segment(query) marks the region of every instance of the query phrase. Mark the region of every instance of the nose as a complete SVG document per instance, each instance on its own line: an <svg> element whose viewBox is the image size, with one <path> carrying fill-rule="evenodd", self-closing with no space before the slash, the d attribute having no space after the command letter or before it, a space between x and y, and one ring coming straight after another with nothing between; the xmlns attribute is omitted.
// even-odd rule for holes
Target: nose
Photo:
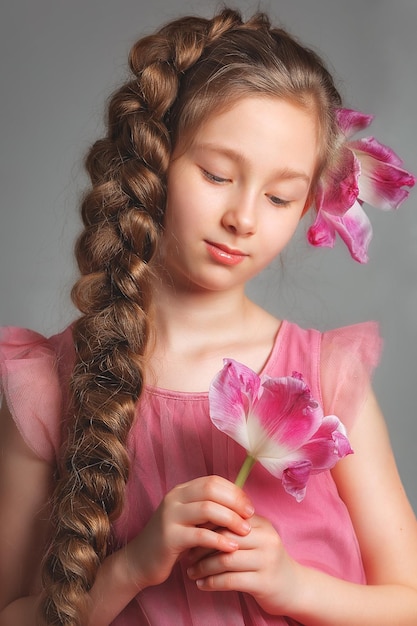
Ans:
<svg viewBox="0 0 417 626"><path fill-rule="evenodd" d="M225 211L222 218L223 227L229 232L242 237L246 237L252 235L256 232L256 206L255 199L247 195L239 194Z"/></svg>

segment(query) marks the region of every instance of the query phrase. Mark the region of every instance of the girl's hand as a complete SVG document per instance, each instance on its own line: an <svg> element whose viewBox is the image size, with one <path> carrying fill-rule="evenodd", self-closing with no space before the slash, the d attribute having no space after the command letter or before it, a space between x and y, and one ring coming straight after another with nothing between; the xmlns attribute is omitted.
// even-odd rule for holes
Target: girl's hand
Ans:
<svg viewBox="0 0 417 626"><path fill-rule="evenodd" d="M211 551L219 551L223 553L229 553L238 549L237 538L247 535L250 531L251 526L248 520L252 516L254 510L248 497L240 488L227 480L218 476L209 476L195 479L172 489L165 497L145 528L129 545L127 555L131 574L139 589L159 584L168 578L175 563L187 551L193 548L201 548ZM223 534L215 531L220 527L228 530L229 534Z"/></svg>
<svg viewBox="0 0 417 626"><path fill-rule="evenodd" d="M202 552L197 549L189 558L193 561L188 570L188 574L191 579L195 580L199 588L206 591L225 591L232 590L244 592L251 594L265 611L271 614L286 614L284 609L293 603L293 596L297 592L296 579L296 570L298 566L287 553L278 534L269 521L262 517L255 515L251 518L251 532L243 537L232 536L229 531L224 531L224 535L237 541L240 549L232 551L207 554L201 559Z"/></svg>

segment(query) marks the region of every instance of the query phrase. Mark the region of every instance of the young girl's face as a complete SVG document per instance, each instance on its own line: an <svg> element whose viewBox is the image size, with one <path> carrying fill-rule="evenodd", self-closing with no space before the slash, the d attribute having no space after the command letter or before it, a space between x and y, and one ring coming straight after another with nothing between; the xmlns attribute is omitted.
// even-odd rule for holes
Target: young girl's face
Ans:
<svg viewBox="0 0 417 626"><path fill-rule="evenodd" d="M285 100L272 97L251 96L243 98L226 111L212 116L199 127L190 141L176 146L168 173L168 190L163 247L163 262L176 286L200 290L221 290L242 286L269 264L291 239L308 201L310 187L315 171L318 152L317 123L313 114Z"/></svg>

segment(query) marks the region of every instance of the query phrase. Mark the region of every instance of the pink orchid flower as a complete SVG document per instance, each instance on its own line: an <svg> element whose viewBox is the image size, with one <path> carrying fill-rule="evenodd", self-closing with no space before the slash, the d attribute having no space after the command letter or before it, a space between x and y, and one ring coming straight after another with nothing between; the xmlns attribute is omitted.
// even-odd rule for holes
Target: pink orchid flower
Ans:
<svg viewBox="0 0 417 626"><path fill-rule="evenodd" d="M333 247L338 233L347 246L353 258L362 264L368 261L367 251L372 237L372 225L362 207L366 203L382 210L396 210L409 195L409 191L403 187L411 188L415 183L415 177L401 167L402 161L395 152L372 137L365 138L354 141L347 141L353 134L366 128L371 124L373 117L350 109L341 108L336 113L338 123L340 130L340 143L334 165L327 170L324 176L319 182L315 198L316 220L307 233L310 244L317 246Z"/></svg>
<svg viewBox="0 0 417 626"><path fill-rule="evenodd" d="M295 373L291 376L276 378L258 375L248 367L231 359L225 359L223 368L212 381L209 392L210 418L215 426L245 448L247 456L235 484L243 485L255 461L259 461L271 474L280 479L285 490L300 502L304 497L309 476L332 468L338 460L352 452L344 426L335 415L324 417L322 408L312 396L308 387L300 374Z"/></svg>

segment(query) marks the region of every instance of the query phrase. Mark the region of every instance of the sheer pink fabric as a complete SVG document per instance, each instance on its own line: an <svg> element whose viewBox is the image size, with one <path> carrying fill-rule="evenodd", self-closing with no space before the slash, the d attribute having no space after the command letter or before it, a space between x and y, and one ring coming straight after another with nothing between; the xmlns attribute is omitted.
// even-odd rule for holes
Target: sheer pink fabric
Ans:
<svg viewBox="0 0 417 626"><path fill-rule="evenodd" d="M128 441L132 464L124 511L114 526L115 546L121 546L143 528L167 491L177 484L201 475L218 474L234 480L244 457L244 451L228 437L213 427L208 416L207 393L181 393L148 387L138 404L137 417ZM300 503L284 492L280 483L256 464L245 486L259 514L269 518L276 528L290 554L300 562L350 581L366 583L357 541L346 508L340 499L330 473L326 472L310 478L305 499ZM302 373L314 396L323 401L326 414L335 412L350 430L365 398L372 369L378 361L381 345L376 324L366 323L324 333L303 329L284 320L263 372L271 376L289 375L295 370ZM61 416L67 401L67 387L73 356L70 329L47 340L27 330L4 328L0 348L0 368L4 393L23 437L39 456L53 462L59 446ZM165 584L142 591L114 622L112 626L131 626L141 624L164 626L179 625L241 626L253 624L257 626L295 624L292 620L266 615L249 595L234 593L203 593L185 576L186 564L180 561Z"/></svg>
<svg viewBox="0 0 417 626"><path fill-rule="evenodd" d="M48 339L33 331L14 327L2 327L0 331L0 390L4 393L8 406L25 441L40 457L52 463L55 461L60 442L61 420L64 406L68 398L68 381L74 358L71 333L70 329Z"/></svg>

